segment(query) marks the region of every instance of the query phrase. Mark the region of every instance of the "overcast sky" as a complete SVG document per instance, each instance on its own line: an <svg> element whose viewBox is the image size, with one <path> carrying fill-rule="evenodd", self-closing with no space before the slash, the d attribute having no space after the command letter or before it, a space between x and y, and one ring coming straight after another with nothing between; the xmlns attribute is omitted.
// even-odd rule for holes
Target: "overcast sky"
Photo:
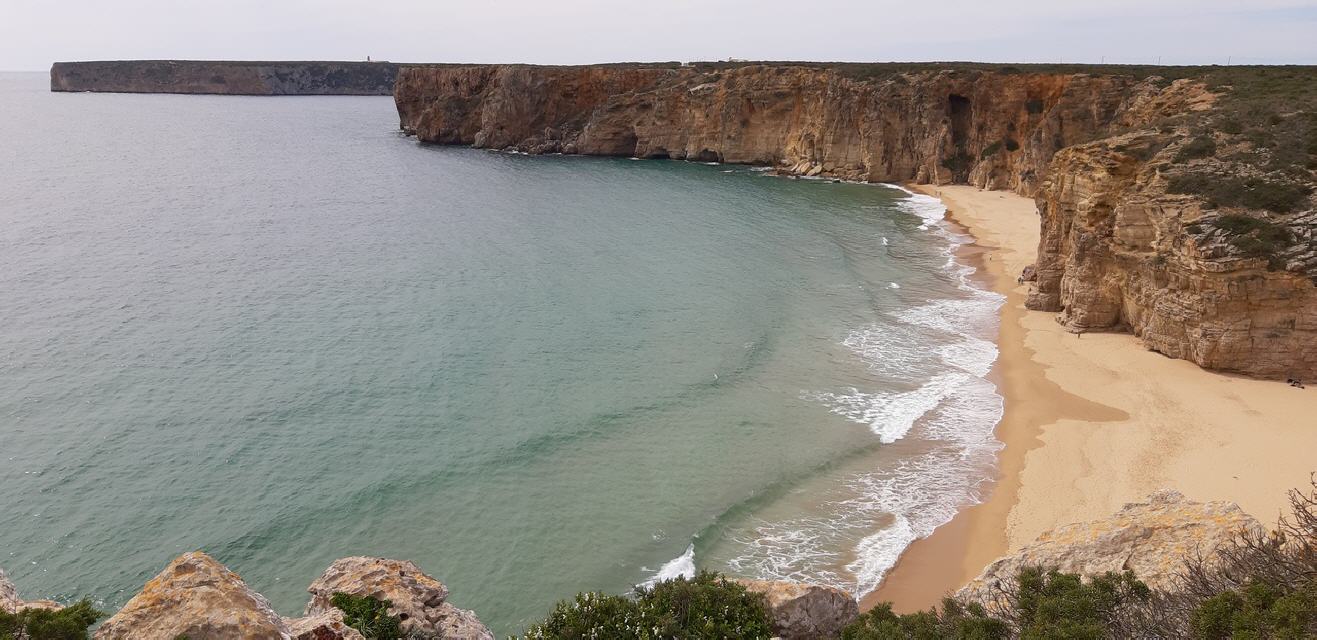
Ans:
<svg viewBox="0 0 1317 640"><path fill-rule="evenodd" d="M0 0L0 70L45 70L53 61L152 58L233 59L383 59L408 62L524 62L569 64L598 62L726 59L887 61L958 60L1034 62L1101 62L1189 64L1227 63L1317 63L1317 1L1273 0L941 0L933 2L870 0L649 0L489 0L460 2L447 0Z"/></svg>

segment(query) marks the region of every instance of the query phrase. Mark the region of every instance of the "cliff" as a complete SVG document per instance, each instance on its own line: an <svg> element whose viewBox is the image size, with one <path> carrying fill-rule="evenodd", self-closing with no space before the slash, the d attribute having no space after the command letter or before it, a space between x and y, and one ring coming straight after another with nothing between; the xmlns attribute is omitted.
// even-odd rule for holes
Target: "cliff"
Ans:
<svg viewBox="0 0 1317 640"><path fill-rule="evenodd" d="M400 69L394 92L402 129L425 142L548 153L625 156L768 165L787 173L883 182L966 183L987 189L1006 189L1038 199L1042 234L1031 308L1055 312L1070 331L1130 331L1151 349L1207 367L1265 377L1317 377L1317 240L1311 196L1317 159L1317 71L1312 68L1174 68L951 65L701 64L692 65L613 65L570 67L479 65Z"/></svg>
<svg viewBox="0 0 1317 640"><path fill-rule="evenodd" d="M108 92L254 95L391 95L399 65L385 62L259 62L159 60L155 61L114 61L58 62L51 67L51 90L58 92Z"/></svg>

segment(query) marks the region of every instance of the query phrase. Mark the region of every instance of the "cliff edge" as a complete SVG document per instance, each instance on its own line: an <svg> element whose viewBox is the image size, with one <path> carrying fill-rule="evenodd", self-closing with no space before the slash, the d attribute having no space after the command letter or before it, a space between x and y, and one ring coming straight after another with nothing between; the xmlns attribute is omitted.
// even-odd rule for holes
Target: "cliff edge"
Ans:
<svg viewBox="0 0 1317 640"><path fill-rule="evenodd" d="M1210 368L1268 378L1317 378L1317 220L1312 197L1317 178L1317 67L1100 67L1079 65L698 63L687 65L598 65L594 66L468 65L401 68L394 91L402 130L425 142L529 152L622 156L767 165L786 173L877 182L958 183L1013 191L1037 199L1042 233L1029 307L1053 312L1070 331L1129 331L1151 349Z"/></svg>

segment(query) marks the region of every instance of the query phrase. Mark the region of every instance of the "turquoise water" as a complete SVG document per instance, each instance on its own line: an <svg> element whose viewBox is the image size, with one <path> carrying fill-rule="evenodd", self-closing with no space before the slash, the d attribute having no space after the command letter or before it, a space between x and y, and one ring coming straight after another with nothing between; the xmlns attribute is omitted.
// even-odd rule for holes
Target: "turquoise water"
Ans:
<svg viewBox="0 0 1317 640"><path fill-rule="evenodd" d="M241 574L285 615L301 610L305 586L337 556L364 554L409 558L450 586L454 604L474 610L500 634L517 631L561 598L589 588L622 593L635 584L699 566L745 575L807 578L869 591L903 546L973 500L992 463L1000 401L984 377L994 357L996 296L976 288L951 253L964 240L941 223L938 203L891 187L782 179L743 167L572 157L536 157L421 145L399 135L391 98L370 97L234 97L47 93L42 74L1 74L0 321L0 563L28 597L93 597L106 606L120 606L177 553L202 548Z"/></svg>

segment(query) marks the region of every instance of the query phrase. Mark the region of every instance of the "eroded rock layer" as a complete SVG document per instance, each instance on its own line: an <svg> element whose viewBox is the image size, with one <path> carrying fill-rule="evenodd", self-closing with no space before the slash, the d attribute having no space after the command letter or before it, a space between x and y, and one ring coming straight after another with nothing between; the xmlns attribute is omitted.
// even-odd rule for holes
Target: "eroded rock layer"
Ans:
<svg viewBox="0 0 1317 640"><path fill-rule="evenodd" d="M999 71L957 68L886 69L882 66L783 64L717 65L619 65L564 67L480 65L401 68L394 92L402 129L426 142L540 153L570 153L769 165L787 173L883 182L967 183L988 189L1005 189L1038 199L1042 235L1031 309L1054 311L1070 331L1133 331L1151 349L1211 368L1273 378L1317 378L1317 238L1311 198L1317 136L1307 104L1268 116L1259 125L1229 124L1220 98L1232 95L1218 72L1178 69L1176 80L1149 74ZM1307 68L1270 75L1267 87L1281 86L1275 75L1304 87L1317 76ZM1217 177L1233 177L1250 197L1234 197Z"/></svg>

